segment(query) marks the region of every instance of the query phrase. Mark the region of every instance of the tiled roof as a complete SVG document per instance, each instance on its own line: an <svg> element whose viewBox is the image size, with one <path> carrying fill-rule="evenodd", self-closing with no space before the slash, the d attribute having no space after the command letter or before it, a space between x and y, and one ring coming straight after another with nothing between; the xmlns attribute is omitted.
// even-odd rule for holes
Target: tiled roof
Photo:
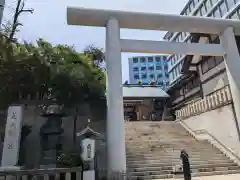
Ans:
<svg viewBox="0 0 240 180"><path fill-rule="evenodd" d="M150 86L146 86L142 85L143 86L136 86L127 85L123 86L123 96L125 99L130 98L168 98L169 96L168 94L159 87Z"/></svg>

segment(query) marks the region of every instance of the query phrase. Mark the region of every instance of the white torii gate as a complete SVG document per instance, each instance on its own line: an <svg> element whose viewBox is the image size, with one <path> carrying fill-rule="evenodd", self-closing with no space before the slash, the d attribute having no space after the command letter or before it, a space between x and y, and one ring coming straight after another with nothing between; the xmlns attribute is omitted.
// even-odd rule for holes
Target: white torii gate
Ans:
<svg viewBox="0 0 240 180"><path fill-rule="evenodd" d="M230 87L232 93L234 105L238 122L240 123L240 58L235 39L234 34L240 32L240 20L228 20L188 16L184 16L136 12L93 9L71 7L67 7L67 20L68 24L73 25L89 26L106 27L106 65L108 78L107 101L108 106L107 111L107 136L108 158L108 168L111 170L121 172L126 170L125 136L123 106L122 85L121 52L159 53L168 54L184 54L191 55L214 56L224 56ZM220 36L221 44L182 43L158 41L151 41L120 39L120 28L154 30L164 30L174 32L192 32L197 33L216 34Z"/></svg>

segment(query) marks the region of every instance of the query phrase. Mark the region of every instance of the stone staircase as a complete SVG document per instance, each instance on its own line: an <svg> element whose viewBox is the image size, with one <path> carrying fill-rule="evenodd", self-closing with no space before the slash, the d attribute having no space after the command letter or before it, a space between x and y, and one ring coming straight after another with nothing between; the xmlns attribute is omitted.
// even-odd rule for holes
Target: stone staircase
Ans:
<svg viewBox="0 0 240 180"><path fill-rule="evenodd" d="M178 175L173 174L174 169L179 169L182 163L180 159L180 153L181 149L185 149L189 154L192 176L203 176L225 174L229 174L240 173L240 167L208 142L206 141L198 141L191 136L181 125L174 122L156 122L147 121L143 122L125 122L127 165L128 173L133 177L138 177L141 179L162 179L175 177L179 178L184 176L182 174Z"/></svg>

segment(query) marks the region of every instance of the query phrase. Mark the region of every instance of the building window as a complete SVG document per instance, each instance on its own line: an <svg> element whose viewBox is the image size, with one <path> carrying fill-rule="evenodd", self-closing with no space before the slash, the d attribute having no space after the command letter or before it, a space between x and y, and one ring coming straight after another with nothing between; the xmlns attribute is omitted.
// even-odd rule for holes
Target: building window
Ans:
<svg viewBox="0 0 240 180"><path fill-rule="evenodd" d="M169 74L165 72L165 77L168 78L169 78Z"/></svg>
<svg viewBox="0 0 240 180"><path fill-rule="evenodd" d="M195 16L202 16L201 10L199 9L196 14Z"/></svg>
<svg viewBox="0 0 240 180"><path fill-rule="evenodd" d="M163 81L158 81L157 84L161 86L163 86Z"/></svg>
<svg viewBox="0 0 240 180"><path fill-rule="evenodd" d="M133 63L138 63L138 58L133 58Z"/></svg>
<svg viewBox="0 0 240 180"><path fill-rule="evenodd" d="M165 72L166 71L168 70L168 66L166 64L164 67Z"/></svg>
<svg viewBox="0 0 240 180"><path fill-rule="evenodd" d="M146 70L146 67L141 67L141 70L144 71Z"/></svg>
<svg viewBox="0 0 240 180"><path fill-rule="evenodd" d="M226 2L229 10L230 9L236 4L235 0L225 0L225 4Z"/></svg>
<svg viewBox="0 0 240 180"><path fill-rule="evenodd" d="M220 0L211 0L213 5L214 5Z"/></svg>
<svg viewBox="0 0 240 180"><path fill-rule="evenodd" d="M162 66L156 66L156 70L162 70Z"/></svg>
<svg viewBox="0 0 240 180"><path fill-rule="evenodd" d="M217 6L214 11L214 17L219 18L221 17L220 10L219 12L219 7Z"/></svg>
<svg viewBox="0 0 240 180"><path fill-rule="evenodd" d="M162 78L164 76L162 74L158 74L157 77L158 78Z"/></svg>
<svg viewBox="0 0 240 180"><path fill-rule="evenodd" d="M154 70L154 66L152 66L148 67L149 70L152 71Z"/></svg>
<svg viewBox="0 0 240 180"><path fill-rule="evenodd" d="M224 58L221 56L217 56L215 57L216 65L217 65L224 61Z"/></svg>
<svg viewBox="0 0 240 180"><path fill-rule="evenodd" d="M194 9L195 5L193 1L189 4L190 10L191 11Z"/></svg>
<svg viewBox="0 0 240 180"><path fill-rule="evenodd" d="M213 39L211 43L214 44L220 44L220 40L218 36L217 37Z"/></svg>
<svg viewBox="0 0 240 180"><path fill-rule="evenodd" d="M138 80L139 79L139 75L137 74L135 74L134 77L135 80Z"/></svg>
<svg viewBox="0 0 240 180"><path fill-rule="evenodd" d="M203 16L207 13L205 12L207 12L205 8L204 4L203 4L200 9L202 17Z"/></svg>
<svg viewBox="0 0 240 180"><path fill-rule="evenodd" d="M139 68L138 67L134 67L133 70L135 72L139 70Z"/></svg>
<svg viewBox="0 0 240 180"><path fill-rule="evenodd" d="M148 57L148 62L153 62L153 57Z"/></svg>
<svg viewBox="0 0 240 180"><path fill-rule="evenodd" d="M173 57L172 56L171 61L171 67L174 63Z"/></svg>
<svg viewBox="0 0 240 180"><path fill-rule="evenodd" d="M147 77L147 75L146 74L142 74L142 79L146 79Z"/></svg>
<svg viewBox="0 0 240 180"><path fill-rule="evenodd" d="M219 56L220 57L203 57L201 65L202 73L203 74L207 73L207 72L215 67L224 61L223 57Z"/></svg>
<svg viewBox="0 0 240 180"><path fill-rule="evenodd" d="M201 63L201 66L202 74L205 74L208 70L208 63L209 62L205 61Z"/></svg>
<svg viewBox="0 0 240 180"><path fill-rule="evenodd" d="M205 3L205 5L207 12L212 8L212 1L211 0L207 0Z"/></svg>
<svg viewBox="0 0 240 180"><path fill-rule="evenodd" d="M149 76L152 80L154 78L154 74L150 74Z"/></svg>
<svg viewBox="0 0 240 180"><path fill-rule="evenodd" d="M155 61L157 62L161 62L161 58L159 57L155 57Z"/></svg>
<svg viewBox="0 0 240 180"><path fill-rule="evenodd" d="M140 60L141 63L145 63L146 61L145 57L141 57Z"/></svg>
<svg viewBox="0 0 240 180"><path fill-rule="evenodd" d="M237 11L235 12L231 15L230 19L239 19L238 12Z"/></svg>
<svg viewBox="0 0 240 180"><path fill-rule="evenodd" d="M216 63L215 62L215 57L208 57L208 61L207 59L208 63L208 69L210 69L214 68Z"/></svg>
<svg viewBox="0 0 240 180"><path fill-rule="evenodd" d="M223 17L228 11L225 1L224 1L220 4L219 8L220 6L221 17Z"/></svg>
<svg viewBox="0 0 240 180"><path fill-rule="evenodd" d="M179 76L178 75L177 68L174 69L175 74L175 78Z"/></svg>

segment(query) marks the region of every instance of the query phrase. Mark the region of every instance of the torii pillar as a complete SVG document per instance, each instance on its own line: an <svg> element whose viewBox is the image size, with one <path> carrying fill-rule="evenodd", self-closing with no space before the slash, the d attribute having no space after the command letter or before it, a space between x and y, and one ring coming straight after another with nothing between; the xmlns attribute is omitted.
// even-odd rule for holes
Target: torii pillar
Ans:
<svg viewBox="0 0 240 180"><path fill-rule="evenodd" d="M126 172L126 163L125 142L125 138L124 115L124 111L122 85L122 75L121 54L120 33L120 29L118 20L114 18L109 18L106 27L106 58L107 80L107 139L107 143L108 165L108 169L118 172Z"/></svg>

